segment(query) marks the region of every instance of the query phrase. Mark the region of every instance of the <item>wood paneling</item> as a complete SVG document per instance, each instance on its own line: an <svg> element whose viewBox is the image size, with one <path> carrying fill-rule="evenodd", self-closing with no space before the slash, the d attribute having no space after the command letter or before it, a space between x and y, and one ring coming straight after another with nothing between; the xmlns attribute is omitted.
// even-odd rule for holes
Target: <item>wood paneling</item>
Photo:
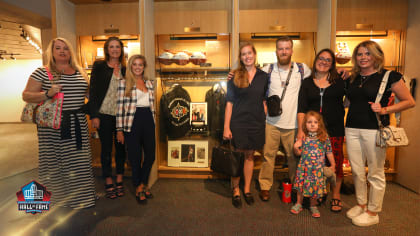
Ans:
<svg viewBox="0 0 420 236"><path fill-rule="evenodd" d="M87 35L105 35L105 29L116 29L120 30L116 34L139 34L139 7L138 2L134 3L105 4L103 4L76 5L76 33L78 36Z"/></svg>
<svg viewBox="0 0 420 236"><path fill-rule="evenodd" d="M239 17L239 27L240 33L245 33L272 32L317 32L317 8L291 8L289 9L256 10L240 10ZM273 28L277 27L277 29Z"/></svg>
<svg viewBox="0 0 420 236"><path fill-rule="evenodd" d="M352 30L386 30L390 29L397 30L404 30L407 25L407 0L372 0L368 1L362 0L354 0L350 1L346 0L338 0L337 5L337 31ZM360 27L358 29L358 23Z"/></svg>

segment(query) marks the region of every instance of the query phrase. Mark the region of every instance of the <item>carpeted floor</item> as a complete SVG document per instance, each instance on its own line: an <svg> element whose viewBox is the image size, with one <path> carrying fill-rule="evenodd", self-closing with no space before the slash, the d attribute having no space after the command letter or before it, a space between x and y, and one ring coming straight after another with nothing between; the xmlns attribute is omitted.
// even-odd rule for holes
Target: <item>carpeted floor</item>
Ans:
<svg viewBox="0 0 420 236"><path fill-rule="evenodd" d="M350 220L345 217L345 210L354 205L355 201L354 195L343 195L344 210L338 214L330 212L328 204L320 207L321 219L312 218L307 209L297 216L288 213L291 205L281 202L277 189L280 183L276 184L271 192L272 198L269 202L262 202L257 196L257 192L254 188L255 205L251 206L244 204L242 209L235 209L231 204L229 185L229 180L195 180L161 179L151 188L156 198L150 200L146 205L138 205L133 195L134 190L129 178L125 179L127 194L122 198L114 200L103 198L103 181L98 177L96 182L98 194L102 196L97 202L95 207L83 210L74 210L66 208L52 207L50 211L35 215L18 212L15 193L19 190L21 186L33 179L37 179L37 169L14 176L0 180L0 212L2 220L0 222L0 235L134 235L419 235L420 229L420 196L396 184L388 182L383 211L380 215L380 224L371 227L363 228L352 225Z"/></svg>

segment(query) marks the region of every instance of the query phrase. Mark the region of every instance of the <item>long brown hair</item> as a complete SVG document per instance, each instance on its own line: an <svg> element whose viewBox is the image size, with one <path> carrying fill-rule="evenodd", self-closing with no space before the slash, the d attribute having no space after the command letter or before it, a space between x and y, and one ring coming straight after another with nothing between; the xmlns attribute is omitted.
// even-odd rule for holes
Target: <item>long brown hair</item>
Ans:
<svg viewBox="0 0 420 236"><path fill-rule="evenodd" d="M357 63L357 54L360 47L364 47L368 50L370 54L374 59L375 60L374 67L379 73L381 73L384 66L384 54L381 48L378 43L375 42L370 40L366 40L358 44L355 48L352 55L352 60L353 66L352 71L351 82L355 81L354 80L360 72L360 68L358 64Z"/></svg>
<svg viewBox="0 0 420 236"><path fill-rule="evenodd" d="M60 41L64 43L68 47L70 55L69 63L70 67L77 71L83 76L85 80L89 83L88 77L86 73L82 67L80 65L76 58L76 55L74 51L72 46L69 41L63 38L59 37L51 40L48 46L46 51L47 57L47 63L45 66L49 68L49 70L53 72L58 73L56 66L55 58L53 56L53 48L56 41Z"/></svg>
<svg viewBox="0 0 420 236"><path fill-rule="evenodd" d="M144 56L139 54L137 54L130 57L128 63L126 70L125 80L126 80L125 96L127 97L131 96L131 91L134 86L136 82L136 78L132 70L132 66L135 60L137 59L141 59L143 63L144 67L143 74L143 79L145 79L144 74L147 64L146 60Z"/></svg>
<svg viewBox="0 0 420 236"><path fill-rule="evenodd" d="M318 128L317 135L318 139L322 142L325 142L328 137L327 131L321 114L317 112L313 111L310 111L306 113L303 120L303 131L307 137L308 133L308 131L306 125L308 119L312 116L316 118L318 122Z"/></svg>
<svg viewBox="0 0 420 236"><path fill-rule="evenodd" d="M334 53L331 49L327 48L323 49L319 52L316 55L313 63L313 67L311 75L313 79L314 77L315 79L316 69L316 65L317 61L322 53L325 52L329 53L332 59L331 64L329 71L330 76L327 79L327 81L331 84L335 83L335 81L339 76L339 75L336 68L336 59Z"/></svg>
<svg viewBox="0 0 420 236"><path fill-rule="evenodd" d="M239 50L238 61L239 62L238 66L235 70L234 73L234 77L233 81L236 87L241 88L245 88L249 86L248 73L244 64L241 60L241 52L244 47L250 46L255 55L256 55L256 50L254 46L251 42L243 42L245 43L241 43Z"/></svg>
<svg viewBox="0 0 420 236"><path fill-rule="evenodd" d="M124 54L124 45L122 41L117 37L116 37L112 36L114 37L109 37L106 41L104 45L105 62L106 61L108 62L110 60L110 56L108 50L109 45L111 41L117 41L119 44L121 48L121 54L119 58L119 62L120 62L122 66L126 66L126 62Z"/></svg>

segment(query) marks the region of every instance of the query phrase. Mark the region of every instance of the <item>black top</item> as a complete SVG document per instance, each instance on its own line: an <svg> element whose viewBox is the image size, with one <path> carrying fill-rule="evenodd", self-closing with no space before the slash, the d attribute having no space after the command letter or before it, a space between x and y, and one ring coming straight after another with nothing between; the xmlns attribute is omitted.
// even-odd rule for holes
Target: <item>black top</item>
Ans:
<svg viewBox="0 0 420 236"><path fill-rule="evenodd" d="M231 127L250 127L257 128L265 126L265 118L266 118L264 110L263 102L266 98L265 94L268 88L268 74L259 69L258 68L250 85L246 88L239 88L234 85L233 81L234 79L229 80L227 84L227 91L226 100L232 103L233 105L231 121Z"/></svg>
<svg viewBox="0 0 420 236"><path fill-rule="evenodd" d="M100 108L108 90L114 69L108 66L107 62L103 60L95 61L92 69L90 81L89 98L89 107L90 119L98 117ZM126 76L125 75L126 68L122 66L121 71L122 76Z"/></svg>
<svg viewBox="0 0 420 236"><path fill-rule="evenodd" d="M349 79L347 82L347 95L350 101L350 105L346 122L346 127L362 129L378 129L377 119L368 102L375 102L376 97L384 74L387 70L383 70L381 73L377 72L368 76L362 76L359 74L351 84ZM392 84L399 81L403 76L399 73L391 70L385 91L380 102L382 107L386 107L392 92L391 89ZM382 124L385 126L389 125L389 114L380 116Z"/></svg>
<svg viewBox="0 0 420 236"><path fill-rule="evenodd" d="M337 78L334 83L327 87L323 89L322 110L320 109L321 103L321 94L322 90L315 84L312 76L305 79L302 84L300 89L298 103L298 113L305 113L309 111L315 111L320 112L323 116L327 131L330 137L339 137L344 136L344 115L345 113L343 103L343 98L345 93L344 86L344 82L341 78Z"/></svg>

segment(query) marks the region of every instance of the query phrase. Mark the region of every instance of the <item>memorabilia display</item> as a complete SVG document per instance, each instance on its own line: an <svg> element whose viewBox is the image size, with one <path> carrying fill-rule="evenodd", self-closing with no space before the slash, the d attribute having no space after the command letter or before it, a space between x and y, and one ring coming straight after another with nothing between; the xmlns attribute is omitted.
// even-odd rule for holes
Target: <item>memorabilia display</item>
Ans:
<svg viewBox="0 0 420 236"><path fill-rule="evenodd" d="M168 166L175 167L208 167L208 140L168 140Z"/></svg>
<svg viewBox="0 0 420 236"><path fill-rule="evenodd" d="M166 135L170 138L179 138L184 136L190 129L190 105L191 99L188 93L182 86L178 84L174 84L161 98L160 102L161 110L161 127L161 137L166 139Z"/></svg>
<svg viewBox="0 0 420 236"><path fill-rule="evenodd" d="M210 131L210 135L215 138L219 140L223 139L224 120L226 101L226 92L221 83L216 83L211 89L206 92L205 100L208 106L208 126Z"/></svg>

